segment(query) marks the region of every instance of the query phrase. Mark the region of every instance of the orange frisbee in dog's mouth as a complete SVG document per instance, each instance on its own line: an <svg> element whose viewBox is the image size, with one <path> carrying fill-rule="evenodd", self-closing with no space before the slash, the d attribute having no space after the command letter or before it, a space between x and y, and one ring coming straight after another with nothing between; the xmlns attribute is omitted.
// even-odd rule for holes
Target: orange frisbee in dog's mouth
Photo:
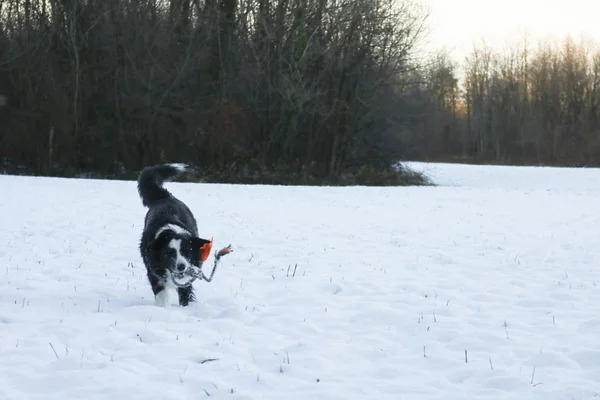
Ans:
<svg viewBox="0 0 600 400"><path fill-rule="evenodd" d="M204 244L200 249L199 256L200 256L200 260L201 262L205 262L208 258L210 255L211 249L212 251L213 237L209 242Z"/></svg>

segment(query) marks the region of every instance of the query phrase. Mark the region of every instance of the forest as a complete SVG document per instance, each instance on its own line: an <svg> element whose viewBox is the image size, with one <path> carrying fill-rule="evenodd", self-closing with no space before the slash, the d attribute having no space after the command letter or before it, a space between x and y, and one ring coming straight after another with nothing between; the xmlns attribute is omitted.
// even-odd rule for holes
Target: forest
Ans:
<svg viewBox="0 0 600 400"><path fill-rule="evenodd" d="M423 177L397 164L404 159L482 163L591 166L600 164L600 53L593 43L566 38L562 43L530 43L525 40L501 51L477 45L467 59L456 61L448 51L424 55L419 48L428 31L428 10L416 0L0 0L0 154L3 172L55 176L86 176L129 179L149 163L178 161L194 164L207 182L398 185L424 183Z"/></svg>
<svg viewBox="0 0 600 400"><path fill-rule="evenodd" d="M526 39L509 46L503 51L494 51L484 44L476 46L461 66L453 63L446 53L441 52L432 59L425 76L424 91L430 101L428 113L431 117L422 131L414 131L408 140L414 151L412 158L422 158L521 165L600 166L600 50L593 41L583 39L577 43L571 36L558 43L549 42L531 43Z"/></svg>

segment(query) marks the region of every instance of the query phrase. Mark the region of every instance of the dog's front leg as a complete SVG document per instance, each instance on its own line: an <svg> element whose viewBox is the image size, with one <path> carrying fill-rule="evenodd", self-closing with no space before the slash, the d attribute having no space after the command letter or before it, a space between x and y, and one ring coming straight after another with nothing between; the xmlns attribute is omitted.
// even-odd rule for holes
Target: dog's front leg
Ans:
<svg viewBox="0 0 600 400"><path fill-rule="evenodd" d="M155 304L160 307L167 308L169 305L169 299L167 289L163 287L158 293L155 293Z"/></svg>
<svg viewBox="0 0 600 400"><path fill-rule="evenodd" d="M193 286L190 284L189 286L177 288L178 295L179 299L179 304L183 307L188 306L190 302L194 302L195 300L195 296L193 290Z"/></svg>
<svg viewBox="0 0 600 400"><path fill-rule="evenodd" d="M155 274L148 273L148 278L151 285L152 290L155 297L155 305L162 307L168 307L169 303L168 292L165 286L165 280L156 276Z"/></svg>

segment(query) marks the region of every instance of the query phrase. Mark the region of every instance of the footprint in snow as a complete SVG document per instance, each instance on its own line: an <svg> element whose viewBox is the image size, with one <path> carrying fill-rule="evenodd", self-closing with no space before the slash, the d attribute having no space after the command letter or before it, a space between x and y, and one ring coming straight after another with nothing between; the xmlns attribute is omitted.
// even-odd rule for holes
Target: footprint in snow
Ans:
<svg viewBox="0 0 600 400"><path fill-rule="evenodd" d="M343 288L338 284L333 283L329 283L324 286L325 291L329 292L335 295L336 295L342 292L343 290Z"/></svg>

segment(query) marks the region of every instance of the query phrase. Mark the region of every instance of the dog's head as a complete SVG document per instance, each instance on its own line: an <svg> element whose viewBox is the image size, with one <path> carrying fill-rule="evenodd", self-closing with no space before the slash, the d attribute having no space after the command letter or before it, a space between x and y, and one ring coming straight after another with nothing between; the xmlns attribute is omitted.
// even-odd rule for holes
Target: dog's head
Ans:
<svg viewBox="0 0 600 400"><path fill-rule="evenodd" d="M167 229L159 232L153 244L153 248L156 262L168 270L172 277L179 281L187 280L193 275L198 275L206 258L201 255L203 249L208 247L204 245L210 245L211 241L194 236L184 231Z"/></svg>

